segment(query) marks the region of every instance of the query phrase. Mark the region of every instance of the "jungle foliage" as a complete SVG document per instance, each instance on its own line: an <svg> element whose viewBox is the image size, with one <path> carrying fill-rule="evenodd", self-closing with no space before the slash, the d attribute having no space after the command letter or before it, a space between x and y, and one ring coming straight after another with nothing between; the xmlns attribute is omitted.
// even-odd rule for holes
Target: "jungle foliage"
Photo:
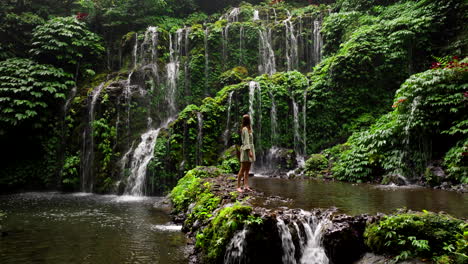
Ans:
<svg viewBox="0 0 468 264"><path fill-rule="evenodd" d="M379 253L384 253L393 255L395 260L398 261L416 257L426 259L430 259L438 263L464 263L468 260L467 251L468 228L466 223L447 215L423 211L398 214L385 217L378 222L367 226L364 235L366 244L373 251Z"/></svg>

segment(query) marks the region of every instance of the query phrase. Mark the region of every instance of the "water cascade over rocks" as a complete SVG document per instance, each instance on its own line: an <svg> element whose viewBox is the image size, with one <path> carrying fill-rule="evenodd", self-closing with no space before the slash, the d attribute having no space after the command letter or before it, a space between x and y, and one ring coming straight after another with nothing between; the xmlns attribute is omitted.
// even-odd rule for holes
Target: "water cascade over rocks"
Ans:
<svg viewBox="0 0 468 264"><path fill-rule="evenodd" d="M80 173L82 180L81 191L90 192L95 191L93 183L98 171L98 155L93 154L97 146L93 133L92 123L101 117L105 110L101 108L101 92L105 91L116 108L114 119L116 137L115 142L115 153L119 153L115 173L122 176L120 180L124 187L122 192L135 195L144 195L144 186L148 182L143 176L151 158L157 136L170 120L174 119L181 108L196 101L200 96L213 96L216 91L212 84L216 83L213 77L232 67L243 65L251 77L260 74L272 75L278 71L297 70L304 72L309 71L321 58L322 39L320 33L321 21L325 14L317 13L302 14L300 18L287 11L270 8L258 9L248 16L238 8L232 8L219 19L227 23L218 31L213 23L205 23L200 36L195 28L185 27L169 32L157 27L149 26L144 34L135 34L133 43L127 47L131 50L128 62L130 70L125 80L119 79L112 83L96 87L89 96L86 116L87 124L82 134L82 147ZM261 138L262 130L262 105L260 84L252 81L249 85L249 112L251 116L256 138ZM272 95L271 117L271 146L277 147L279 128L277 122L278 103ZM231 132L232 94L228 98L226 129L222 137L225 145L229 144L229 132ZM264 151L257 149L257 156L261 159L266 156L275 156L279 149ZM122 46L119 52L119 64L124 64L126 55L120 53L126 48ZM305 131L298 141L295 133L295 142L305 143ZM192 67L202 67L201 77ZM192 56L196 50L202 50L202 56ZM192 90L192 87L202 87L201 92ZM306 153L301 144L299 153ZM238 39L231 35L239 33ZM184 159L188 156L184 148ZM196 162L201 163L199 154ZM240 52L232 52L236 48Z"/></svg>
<svg viewBox="0 0 468 264"><path fill-rule="evenodd" d="M202 146L203 138L203 116L201 112L197 112L198 129L197 140L197 155L196 162L197 160L197 165L201 165L202 163L202 159L203 159L201 150Z"/></svg>
<svg viewBox="0 0 468 264"><path fill-rule="evenodd" d="M129 150L122 158L123 169L125 165L130 159L130 174L127 180L127 185L125 189L125 195L142 196L145 194L145 188L147 167L153 156L154 149L160 130L168 125L174 119L177 112L176 96L177 86L177 82L179 74L180 58L183 49L188 50L187 46L188 38L188 29L177 29L173 39L172 33L169 36L169 42L170 60L166 66L167 73L165 90L165 103L168 107L167 113L162 122L157 127L153 127L152 119L149 115L147 121L148 130L142 134L140 142L134 151ZM146 36L151 36L151 42L155 44L157 39L150 33ZM154 45L151 45L151 54L157 54L154 50ZM149 32L156 32L156 28L148 28ZM149 59L148 64L157 63ZM149 65L147 64L141 68L144 69ZM156 59L156 56L152 56L151 59ZM132 153L132 157L129 158L130 153ZM141 52L143 58L144 51ZM188 72L184 72L185 77ZM185 39L185 47L183 44ZM132 80L129 77L129 82Z"/></svg>
<svg viewBox="0 0 468 264"><path fill-rule="evenodd" d="M324 235L328 232L333 225L329 215L322 215L323 218L319 218L310 212L294 209L277 216L269 223L267 229L269 233L265 234L267 241L258 240L257 230L244 226L244 228L236 233L228 244L224 257L224 263L253 263L254 259L262 258L257 254L267 254L272 250L279 250L274 253L275 257L282 260L276 259L275 263L292 264L328 264L330 262L323 244ZM260 246L256 243L267 243L266 248L253 249L253 247Z"/></svg>
<svg viewBox="0 0 468 264"><path fill-rule="evenodd" d="M243 227L245 228L238 232L237 232L231 240L226 251L226 253L224 257L224 264L246 263L246 258L244 254L245 249L247 245L246 240L246 236L248 231L247 227Z"/></svg>
<svg viewBox="0 0 468 264"><path fill-rule="evenodd" d="M82 150L82 154L81 161L82 159L81 170L81 181L82 185L81 187L82 191L87 192L92 192L94 183L93 173L94 163L94 153L95 143L93 135L94 133L94 124L96 112L96 105L102 91L104 89L105 83L103 82L97 87L93 90L88 99L88 121L82 136L83 143Z"/></svg>
<svg viewBox="0 0 468 264"><path fill-rule="evenodd" d="M228 96L228 108L227 115L226 128L224 133L223 134L223 138L224 144L227 148L228 145L230 129L231 111L232 104L232 100L233 92L230 92Z"/></svg>
<svg viewBox="0 0 468 264"><path fill-rule="evenodd" d="M291 20L292 18L288 10L288 18L283 22L286 30L285 29L286 34L285 38L286 44L286 55L287 67L287 71L291 71L293 69L297 69L298 67L298 47L297 38L296 38L294 26Z"/></svg>

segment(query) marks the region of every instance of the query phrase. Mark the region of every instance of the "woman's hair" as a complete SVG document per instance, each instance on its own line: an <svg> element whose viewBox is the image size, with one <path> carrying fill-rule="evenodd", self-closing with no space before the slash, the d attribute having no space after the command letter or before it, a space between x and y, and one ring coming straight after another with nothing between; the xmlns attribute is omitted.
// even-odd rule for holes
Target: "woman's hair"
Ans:
<svg viewBox="0 0 468 264"><path fill-rule="evenodd" d="M251 128L251 120L249 115L248 114L244 114L242 118L242 122L241 131L243 127L247 127L247 129L248 129L250 133L252 129Z"/></svg>

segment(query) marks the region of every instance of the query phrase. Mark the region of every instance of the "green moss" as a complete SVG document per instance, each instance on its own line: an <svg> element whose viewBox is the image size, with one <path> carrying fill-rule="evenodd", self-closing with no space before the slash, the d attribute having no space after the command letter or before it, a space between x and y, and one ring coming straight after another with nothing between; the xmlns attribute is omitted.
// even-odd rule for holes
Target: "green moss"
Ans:
<svg viewBox="0 0 468 264"><path fill-rule="evenodd" d="M215 167L198 167L187 172L185 176L179 180L176 187L174 187L170 194L170 197L174 206L174 211L178 213L187 210L188 206L193 202L198 201L202 197L206 200L206 196L212 186L207 182L203 184L202 178L214 178L220 176L222 172L221 170ZM205 201L201 203L201 206L206 208L207 204L214 204L213 201Z"/></svg>
<svg viewBox="0 0 468 264"><path fill-rule="evenodd" d="M224 255L226 247L232 237L236 231L242 229L245 223L249 220L249 215L252 219L251 213L253 209L249 206L245 206L238 203L224 208L219 211L219 212L206 228L196 236L196 247L202 249L205 263L218 263Z"/></svg>
<svg viewBox="0 0 468 264"><path fill-rule="evenodd" d="M196 221L204 221L213 216L213 212L218 206L221 200L220 198L215 196L214 194L209 191L209 185L205 185L205 192L201 193L197 198L196 203L190 214L187 217L184 223L185 226L190 226Z"/></svg>
<svg viewBox="0 0 468 264"><path fill-rule="evenodd" d="M367 226L364 235L366 244L374 252L394 255L396 260L401 260L414 257L430 259L449 259L451 264L457 258L462 256L456 252L464 247L462 242L466 241L466 236L468 231L466 223L447 215L424 211L421 213L405 213L385 217L378 222ZM466 255L466 251L461 253Z"/></svg>

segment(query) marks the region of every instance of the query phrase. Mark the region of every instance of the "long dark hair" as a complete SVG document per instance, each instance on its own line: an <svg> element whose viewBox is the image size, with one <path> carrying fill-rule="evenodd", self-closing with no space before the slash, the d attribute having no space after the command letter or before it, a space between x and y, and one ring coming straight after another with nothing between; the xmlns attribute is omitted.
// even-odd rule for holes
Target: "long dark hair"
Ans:
<svg viewBox="0 0 468 264"><path fill-rule="evenodd" d="M252 131L251 124L251 120L249 115L248 114L244 114L246 115L243 115L242 120L241 132L244 127L248 127L247 128L250 133Z"/></svg>

